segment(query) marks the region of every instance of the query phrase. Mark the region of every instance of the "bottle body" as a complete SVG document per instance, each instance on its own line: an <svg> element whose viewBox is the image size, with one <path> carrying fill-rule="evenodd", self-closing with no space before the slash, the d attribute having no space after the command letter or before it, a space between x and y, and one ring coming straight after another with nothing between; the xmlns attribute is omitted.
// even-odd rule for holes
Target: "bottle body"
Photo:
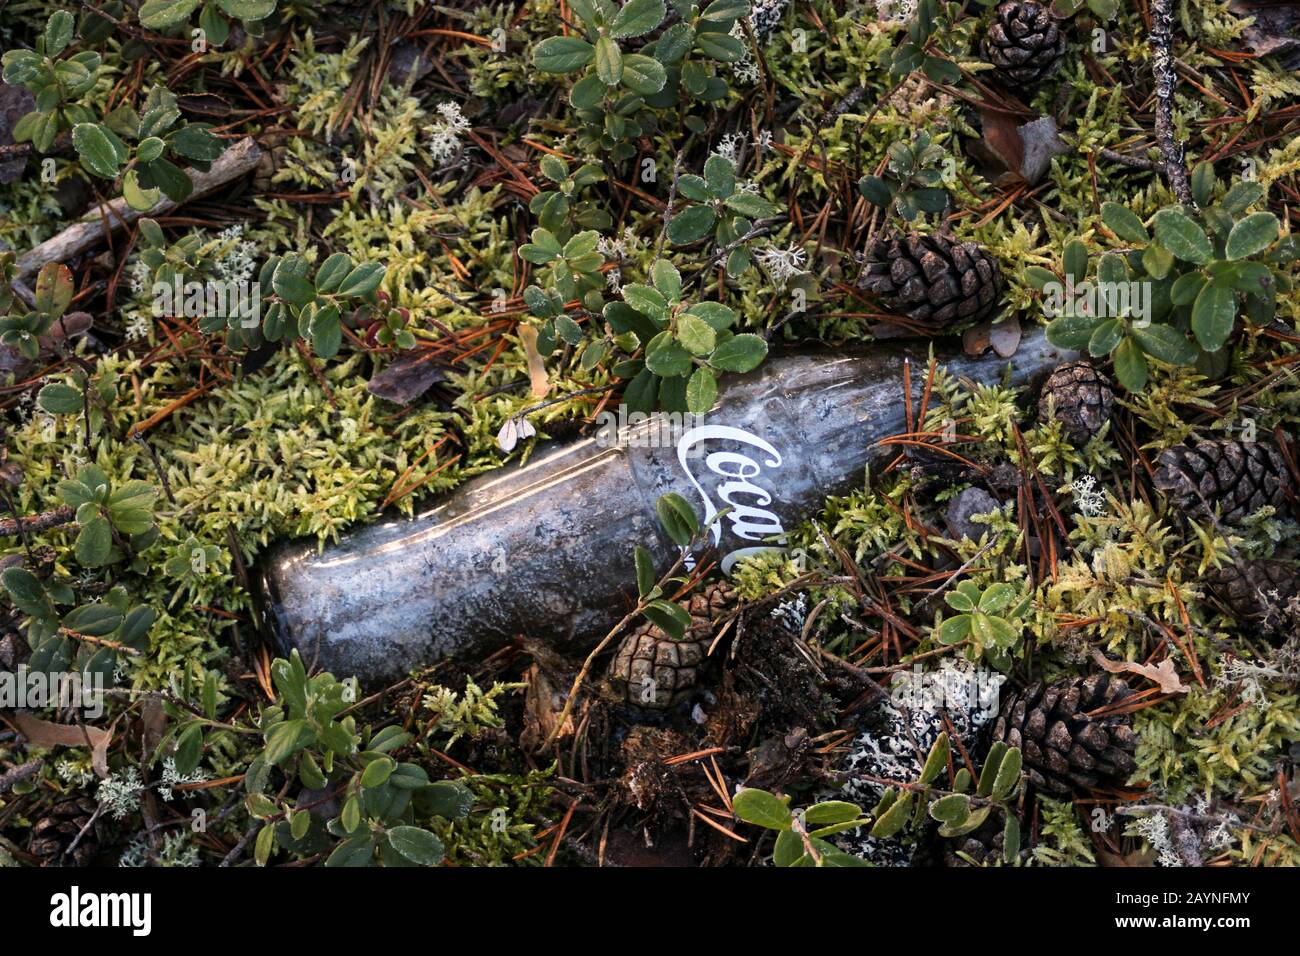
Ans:
<svg viewBox="0 0 1300 956"><path fill-rule="evenodd" d="M476 477L414 518L391 518L351 532L321 554L314 543L292 542L275 548L259 568L267 621L285 650L297 648L308 664L373 683L398 677L414 666L454 655L484 656L523 633L574 653L591 647L636 604L633 546L645 545L662 571L680 554L656 519L654 503L665 492L682 494L709 526L709 540L724 571L745 554L781 544L787 528L818 511L828 495L841 494L862 482L865 468L891 453L875 443L905 430L903 365L910 360L914 402L919 400L930 356L927 342L881 346L859 353L797 353L773 356L759 369L725 382L713 410L680 430L665 430L652 419L619 432L538 448L530 462ZM950 373L986 383L1000 380L1008 367L1019 385L1069 357L1034 332L1026 335L1014 359L937 356Z"/></svg>

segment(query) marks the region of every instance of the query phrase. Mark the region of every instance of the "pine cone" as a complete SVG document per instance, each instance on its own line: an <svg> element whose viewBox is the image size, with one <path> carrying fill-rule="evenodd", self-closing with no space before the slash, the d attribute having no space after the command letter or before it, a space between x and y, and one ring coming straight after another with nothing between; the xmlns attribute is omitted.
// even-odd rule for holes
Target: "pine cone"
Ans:
<svg viewBox="0 0 1300 956"><path fill-rule="evenodd" d="M1084 444L1096 434L1109 419L1113 408L1114 394L1110 380L1085 360L1062 363L1051 374L1045 383L1040 394L1038 406L1039 420L1046 423L1054 418L1062 424L1065 434L1076 444Z"/></svg>
<svg viewBox="0 0 1300 956"><path fill-rule="evenodd" d="M1047 684L1038 683L1022 694L1012 694L1004 701L994 729L995 739L1022 750L1023 765L1033 786L1059 796L1068 796L1075 790L1091 790L1105 783L1120 783L1136 766L1132 756L1136 743L1129 714L1089 717L1089 713L1120 701L1132 692L1124 681L1106 674Z"/></svg>
<svg viewBox="0 0 1300 956"><path fill-rule="evenodd" d="M1236 524L1267 504L1283 510L1293 486L1285 461L1279 452L1270 446L1259 443L1234 440L1213 440L1199 443L1194 447L1176 446L1163 450L1157 458L1153 486L1168 497L1171 508L1181 513L1212 514L1217 510L1224 523Z"/></svg>
<svg viewBox="0 0 1300 956"><path fill-rule="evenodd" d="M1067 44L1059 23L1042 4L1028 0L1008 0L997 7L984 39L983 48L985 57L1006 81L1020 85L1033 85L1051 76L1060 69Z"/></svg>
<svg viewBox="0 0 1300 956"><path fill-rule="evenodd" d="M687 697L696 685L699 669L707 654L713 635L715 621L732 609L736 602L735 592L727 583L720 583L706 587L690 596L685 607L692 620L681 640L677 640L649 621L631 632L621 641L609 666L608 677L611 686L627 701L647 709L660 710L668 709Z"/></svg>
<svg viewBox="0 0 1300 956"><path fill-rule="evenodd" d="M28 847L29 852L42 860L41 866L89 866L99 852L97 835L93 827L85 834L72 852L65 856L65 851L91 819L97 808L96 800L88 796L74 794L58 799L46 814L33 826Z"/></svg>
<svg viewBox="0 0 1300 956"><path fill-rule="evenodd" d="M876 238L869 248L862 286L878 296L886 307L936 331L958 322L983 320L996 312L1005 282L996 261L982 246L973 242L962 242L944 233L903 235L893 234Z"/></svg>
<svg viewBox="0 0 1300 956"><path fill-rule="evenodd" d="M1292 604L1300 594L1300 576L1294 566L1286 562L1274 560L1243 560L1222 567L1211 572L1207 580L1214 592L1241 624L1253 626L1266 636L1288 635L1300 627L1300 614Z"/></svg>

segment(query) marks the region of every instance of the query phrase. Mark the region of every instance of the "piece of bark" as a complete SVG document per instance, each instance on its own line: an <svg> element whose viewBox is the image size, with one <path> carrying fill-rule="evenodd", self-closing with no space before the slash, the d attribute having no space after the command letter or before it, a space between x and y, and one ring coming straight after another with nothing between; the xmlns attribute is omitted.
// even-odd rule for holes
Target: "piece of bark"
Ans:
<svg viewBox="0 0 1300 956"><path fill-rule="evenodd" d="M18 276L20 280L35 274L46 263L67 260L91 247L103 238L105 228L115 230L128 226L144 216L158 217L174 210L179 204L165 197L145 212L130 209L124 198L120 197L105 205L102 218L96 208L85 221L76 223L23 255L18 261ZM245 138L228 147L207 172L189 171L194 188L188 200L201 198L252 170L261 158L261 150L252 138Z"/></svg>

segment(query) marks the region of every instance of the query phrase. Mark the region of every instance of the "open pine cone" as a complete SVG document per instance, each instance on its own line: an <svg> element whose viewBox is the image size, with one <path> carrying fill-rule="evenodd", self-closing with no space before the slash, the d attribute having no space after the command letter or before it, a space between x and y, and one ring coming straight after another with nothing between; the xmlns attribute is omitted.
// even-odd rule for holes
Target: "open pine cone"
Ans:
<svg viewBox="0 0 1300 956"><path fill-rule="evenodd" d="M1132 756L1136 743L1129 714L1089 716L1091 712L1108 707L1131 695L1127 683L1106 673L1046 685L1039 683L1020 694L1012 694L1005 699L993 732L996 739L1021 749L1024 768L1032 784L1040 789L1059 796L1067 796L1077 790L1091 790L1105 784L1119 784L1137 767Z"/></svg>
<svg viewBox="0 0 1300 956"><path fill-rule="evenodd" d="M1018 85L1031 85L1049 77L1059 70L1067 44L1059 23L1045 6L1032 0L1008 0L997 7L983 42L984 56L1005 80Z"/></svg>
<svg viewBox="0 0 1300 956"><path fill-rule="evenodd" d="M960 241L947 233L892 235L879 237L869 246L862 286L877 296L888 309L903 315L935 332L959 322L984 320L997 310L1005 282L996 261L980 244Z"/></svg>
<svg viewBox="0 0 1300 956"><path fill-rule="evenodd" d="M1045 383L1040 394L1038 412L1040 421L1046 422L1054 418L1060 422L1067 437L1077 444L1084 444L1096 434L1109 419L1113 409L1114 393L1110 380L1087 361L1082 360L1060 364L1051 374Z"/></svg>
<svg viewBox="0 0 1300 956"><path fill-rule="evenodd" d="M1215 594L1242 624L1256 628L1267 637L1288 636L1300 626L1300 618L1295 603L1300 594L1300 575L1293 564L1276 560L1243 560L1226 564L1210 573L1207 580Z"/></svg>
<svg viewBox="0 0 1300 956"><path fill-rule="evenodd" d="M1287 466L1282 456L1276 449L1262 443L1233 440L1209 440L1190 447L1180 445L1165 449L1157 457L1153 486L1167 497L1172 508L1183 514L1210 515L1217 510L1222 520L1230 524L1239 523L1260 508L1267 506L1284 509L1293 486Z"/></svg>

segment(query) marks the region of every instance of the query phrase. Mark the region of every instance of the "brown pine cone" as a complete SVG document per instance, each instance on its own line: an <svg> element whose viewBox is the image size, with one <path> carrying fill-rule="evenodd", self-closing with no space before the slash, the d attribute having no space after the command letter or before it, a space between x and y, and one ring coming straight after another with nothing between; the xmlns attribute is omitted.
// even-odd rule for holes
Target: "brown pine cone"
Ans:
<svg viewBox="0 0 1300 956"><path fill-rule="evenodd" d="M677 640L649 621L623 637L609 666L608 677L611 687L628 702L653 711L668 709L686 698L696 686L699 671L714 635L715 622L736 606L735 591L725 582L707 586L691 595L684 606L692 620L681 640Z"/></svg>
<svg viewBox="0 0 1300 956"><path fill-rule="evenodd" d="M1058 22L1044 5L1032 0L1008 0L997 7L983 41L984 55L1004 80L1016 85L1030 85L1038 83L1056 73L1062 64L1067 42Z"/></svg>
<svg viewBox="0 0 1300 956"><path fill-rule="evenodd" d="M1282 454L1267 444L1227 439L1201 442L1194 447L1176 446L1163 450L1157 457L1153 486L1166 496L1172 509L1183 514L1211 515L1217 511L1222 521L1232 524L1239 523L1260 508L1270 505L1280 510L1285 509L1293 484Z"/></svg>
<svg viewBox="0 0 1300 956"><path fill-rule="evenodd" d="M944 233L929 234L893 235L878 237L868 249L862 286L877 296L888 309L903 315L935 332L960 322L983 320L993 314L1000 304L1004 281L996 260L976 242L962 242Z"/></svg>
<svg viewBox="0 0 1300 956"><path fill-rule="evenodd" d="M1114 394L1110 379L1085 360L1062 363L1051 374L1045 383L1039 396L1038 415L1041 422L1048 422L1054 419L1060 422L1067 437L1080 446L1096 435L1109 419L1113 409Z"/></svg>
<svg viewBox="0 0 1300 956"><path fill-rule="evenodd" d="M95 815L97 802L89 796L73 794L57 799L49 810L32 828L28 850L42 861L41 866L89 866L100 850L94 826L85 834L72 852L65 855L66 850Z"/></svg>
<svg viewBox="0 0 1300 956"><path fill-rule="evenodd" d="M1092 790L1103 784L1119 784L1137 767L1132 756L1136 743L1129 714L1089 716L1091 712L1117 703L1132 693L1125 681L1105 673L1046 685L1040 683L1019 694L1012 694L1004 700L994 731L995 739L1022 750L1023 766L1033 786L1059 796L1067 796L1077 790Z"/></svg>
<svg viewBox="0 0 1300 956"><path fill-rule="evenodd" d="M1257 628L1266 636L1288 636L1300 626L1300 604L1295 604L1295 599L1300 596L1300 576L1292 564L1276 560L1245 560L1225 565L1211 572L1207 579L1213 592L1242 624Z"/></svg>

